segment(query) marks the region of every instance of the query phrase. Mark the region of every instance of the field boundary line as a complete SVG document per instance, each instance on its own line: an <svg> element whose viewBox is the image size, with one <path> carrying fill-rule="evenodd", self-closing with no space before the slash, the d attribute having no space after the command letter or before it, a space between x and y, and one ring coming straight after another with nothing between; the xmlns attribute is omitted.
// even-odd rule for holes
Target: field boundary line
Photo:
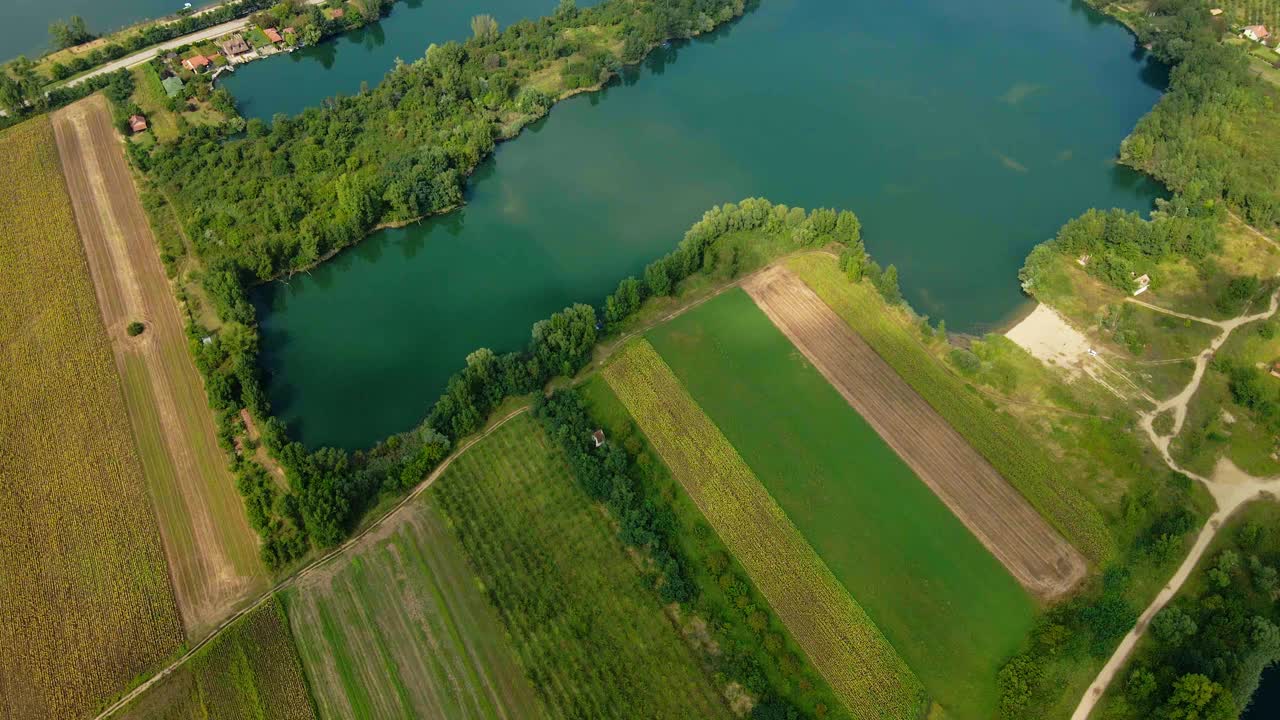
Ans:
<svg viewBox="0 0 1280 720"><path fill-rule="evenodd" d="M94 717L94 720L105 720L121 710L136 698L164 679L192 659L201 649L223 633L229 627L238 620L271 600L275 595L314 573L322 566L353 549L371 533L380 528L393 516L428 489L443 473L449 466L475 444L489 436L514 418L530 410L530 406L525 404L510 412L484 430L453 450L430 474L380 517L336 547L285 577L250 603L225 619L211 632L176 660L118 699Z"/></svg>

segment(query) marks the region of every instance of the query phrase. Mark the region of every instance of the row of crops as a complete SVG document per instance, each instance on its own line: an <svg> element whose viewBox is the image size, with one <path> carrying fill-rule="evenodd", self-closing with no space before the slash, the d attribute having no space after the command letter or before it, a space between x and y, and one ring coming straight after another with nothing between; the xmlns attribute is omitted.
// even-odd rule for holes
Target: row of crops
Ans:
<svg viewBox="0 0 1280 720"><path fill-rule="evenodd" d="M310 720L315 717L283 608L273 597L238 620L153 689L136 700L117 716L123 720L156 720L171 718L257 718L267 720Z"/></svg>
<svg viewBox="0 0 1280 720"><path fill-rule="evenodd" d="M174 652L184 639L130 427L119 380L60 169L53 130L45 116L0 133L0 179L8 195L0 207L0 428L0 515L6 522L0 545L0 718L80 718Z"/></svg>
<svg viewBox="0 0 1280 720"><path fill-rule="evenodd" d="M1096 563L1103 563L1115 553L1115 542L1098 510L1059 473L1044 449L1025 441L1026 433L1013 418L990 409L979 396L965 388L961 380L947 371L893 317L870 286L850 284L839 271L832 257L808 254L791 260L786 264L872 346L880 356L999 471L1071 544Z"/></svg>
<svg viewBox="0 0 1280 720"><path fill-rule="evenodd" d="M639 340L631 342L604 371L606 380L645 433L676 477L806 652L812 662L855 717L896 718L920 716L928 703L922 684L859 605L832 574L716 426L695 403L649 343Z"/></svg>
<svg viewBox="0 0 1280 720"><path fill-rule="evenodd" d="M675 632L619 540L609 518L575 485L566 462L533 419L523 415L512 420L456 460L431 491L455 529L475 571L504 624L522 664L551 717L628 718L724 718L729 712L714 686Z"/></svg>

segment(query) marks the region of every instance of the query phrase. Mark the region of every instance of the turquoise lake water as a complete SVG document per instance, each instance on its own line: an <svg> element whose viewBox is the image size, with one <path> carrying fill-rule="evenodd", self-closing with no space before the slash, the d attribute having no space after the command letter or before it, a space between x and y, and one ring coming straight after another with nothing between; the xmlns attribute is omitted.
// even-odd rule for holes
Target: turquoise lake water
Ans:
<svg viewBox="0 0 1280 720"><path fill-rule="evenodd" d="M1149 210L1162 188L1113 162L1120 142L1157 100L1167 80L1165 68L1144 58L1125 29L1075 2L906 0L890 5L854 0L767 0L751 14L710 36L657 51L602 92L569 99L514 141L503 144L472 178L465 207L449 215L378 234L310 273L257 290L269 391L275 410L305 444L362 447L419 422L469 352L483 345L503 352L525 344L531 323L575 301L599 304L621 279L672 248L689 225L710 205L757 194L787 204L849 208L861 215L869 248L880 262L897 264L906 296L920 312L945 319L952 330L979 332L996 327L1024 306L1015 275L1029 249L1089 206ZM353 91L397 56L415 57L430 43L465 36L471 7L427 3L397 9L377 32L339 39L315 59L285 57L247 66L230 87L249 111L294 111L331 93ZM500 3L499 20L542 12L549 3ZM416 43L419 51L385 50L394 43Z"/></svg>

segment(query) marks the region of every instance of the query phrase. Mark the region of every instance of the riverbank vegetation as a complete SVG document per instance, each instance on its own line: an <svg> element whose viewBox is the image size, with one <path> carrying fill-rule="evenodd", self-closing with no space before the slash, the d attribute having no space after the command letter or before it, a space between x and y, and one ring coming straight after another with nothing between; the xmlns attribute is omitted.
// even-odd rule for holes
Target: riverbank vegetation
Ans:
<svg viewBox="0 0 1280 720"><path fill-rule="evenodd" d="M1103 717L1124 720L1143 718L1178 718L1193 717L1228 720L1247 707L1265 667L1280 660L1280 615L1273 597L1280 586L1280 507L1273 498L1252 502L1226 524L1177 596L1151 620L1149 632L1141 641L1125 671L1111 687L1100 708Z"/></svg>
<svg viewBox="0 0 1280 720"><path fill-rule="evenodd" d="M247 138L224 141L216 130L193 130L182 142L161 148L138 162L171 199L199 256L215 268L228 268L252 283L306 268L357 241L381 224L401 222L450 209L461 203L463 182L500 139L513 136L521 127L545 114L560 95L605 82L622 63L635 62L660 41L699 34L743 12L742 0L609 0L583 11L566 2L550 18L520 21L500 33L484 32L463 43L452 42L429 48L424 59L397 65L374 90L340 98L296 117L249 123Z"/></svg>

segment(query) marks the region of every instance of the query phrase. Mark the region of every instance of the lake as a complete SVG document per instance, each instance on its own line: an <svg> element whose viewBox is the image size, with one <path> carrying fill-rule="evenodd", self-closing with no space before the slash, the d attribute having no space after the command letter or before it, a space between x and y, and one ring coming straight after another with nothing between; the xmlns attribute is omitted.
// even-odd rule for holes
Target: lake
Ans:
<svg viewBox="0 0 1280 720"><path fill-rule="evenodd" d="M1241 716L1241 720L1273 720L1280 716L1280 662L1272 665L1263 672L1260 686L1255 692L1247 709Z"/></svg>
<svg viewBox="0 0 1280 720"><path fill-rule="evenodd" d="M21 54L34 58L52 49L48 28L53 21L79 15L84 18L90 31L99 35L123 28L139 21L174 14L183 6L183 1L171 0L3 0L3 21L0 25L0 61L9 60ZM197 7L212 3L194 2Z"/></svg>
<svg viewBox="0 0 1280 720"><path fill-rule="evenodd" d="M905 295L916 309L966 333L994 329L1026 305L1015 276L1028 250L1088 207L1121 207L1147 212L1162 188L1113 162L1120 142L1157 100L1168 79L1165 68L1144 58L1125 29L1076 2L904 0L893 5L857 0L767 0L739 21L707 37L659 50L602 92L571 98L513 142L504 143L473 177L464 209L405 228L381 232L307 274L256 289L270 399L294 436L310 446L364 447L420 421L468 352L483 345L501 353L524 345L533 322L573 302L601 303L619 280L674 247L687 227L713 204L755 195L786 204L854 209L862 219L868 247L881 263L898 265ZM430 42L465 37L469 29L447 2L398 9L382 26L383 45L338 39L329 62L288 57L246 66L233 89L246 108L297 110L295 97L352 91L394 36L416 38L419 51L395 51L409 60ZM250 82L249 69L265 74L260 86Z"/></svg>

